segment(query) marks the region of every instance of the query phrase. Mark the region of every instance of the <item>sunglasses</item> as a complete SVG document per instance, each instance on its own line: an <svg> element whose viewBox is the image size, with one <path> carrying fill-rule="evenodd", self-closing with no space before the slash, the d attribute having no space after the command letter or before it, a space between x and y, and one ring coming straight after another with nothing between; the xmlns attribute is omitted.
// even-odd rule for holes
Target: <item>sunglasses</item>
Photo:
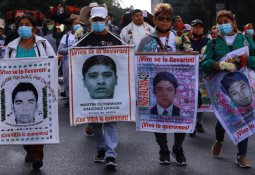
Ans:
<svg viewBox="0 0 255 175"><path fill-rule="evenodd" d="M162 21L167 20L165 21L169 22L171 21L171 17L165 17L159 16L156 18L160 21Z"/></svg>

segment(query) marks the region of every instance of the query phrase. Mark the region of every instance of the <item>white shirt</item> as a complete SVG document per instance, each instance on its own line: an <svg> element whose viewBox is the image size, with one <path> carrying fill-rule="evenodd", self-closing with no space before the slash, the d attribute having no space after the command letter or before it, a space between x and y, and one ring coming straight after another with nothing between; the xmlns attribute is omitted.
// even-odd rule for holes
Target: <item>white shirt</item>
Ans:
<svg viewBox="0 0 255 175"><path fill-rule="evenodd" d="M161 106L157 104L157 109L158 115L162 115L165 109L166 111L167 109L168 114L166 115L171 116L172 116L173 106L173 104L171 105L166 109L162 108Z"/></svg>
<svg viewBox="0 0 255 175"><path fill-rule="evenodd" d="M135 50L137 50L138 47L141 40L150 33L152 33L156 30L154 28L147 23L145 21L142 25L138 26L132 22L129 24L121 30L120 36L121 40L130 45L134 45L135 46Z"/></svg>
<svg viewBox="0 0 255 175"><path fill-rule="evenodd" d="M75 36L75 35L70 32L69 33L64 35L61 40L60 42L61 44L65 44L66 46L66 39L67 35L69 35L68 37L68 41L67 44L68 42L68 47L70 47L74 45L77 41L76 37Z"/></svg>
<svg viewBox="0 0 255 175"><path fill-rule="evenodd" d="M224 35L225 40L228 46L229 45L233 45L233 43L237 35L236 33L235 35L231 36Z"/></svg>
<svg viewBox="0 0 255 175"><path fill-rule="evenodd" d="M169 37L168 44L167 45L171 47L173 52L176 52L177 51L176 46L174 41L175 35L173 32L170 32ZM161 43L162 41L163 46L165 46L166 38L167 37L160 37Z"/></svg>

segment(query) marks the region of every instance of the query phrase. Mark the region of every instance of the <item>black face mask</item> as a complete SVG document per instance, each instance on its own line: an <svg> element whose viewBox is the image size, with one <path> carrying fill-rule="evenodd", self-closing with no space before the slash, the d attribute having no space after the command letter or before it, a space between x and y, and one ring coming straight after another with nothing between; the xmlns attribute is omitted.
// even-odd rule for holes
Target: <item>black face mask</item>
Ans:
<svg viewBox="0 0 255 175"><path fill-rule="evenodd" d="M166 33L170 31L170 28L164 31L160 29L157 27L156 26L156 31L162 33Z"/></svg>
<svg viewBox="0 0 255 175"><path fill-rule="evenodd" d="M198 38L200 38L204 35L202 34L198 35L198 34L193 33L193 35L192 33L193 37Z"/></svg>

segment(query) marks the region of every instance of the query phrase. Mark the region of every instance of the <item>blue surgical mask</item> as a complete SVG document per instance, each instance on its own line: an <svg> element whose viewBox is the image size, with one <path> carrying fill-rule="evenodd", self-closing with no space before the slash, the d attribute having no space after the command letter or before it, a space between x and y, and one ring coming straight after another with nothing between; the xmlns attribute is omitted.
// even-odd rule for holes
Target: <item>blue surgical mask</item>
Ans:
<svg viewBox="0 0 255 175"><path fill-rule="evenodd" d="M81 25L79 24L75 24L77 25L73 25L73 31L76 32L80 27L81 29Z"/></svg>
<svg viewBox="0 0 255 175"><path fill-rule="evenodd" d="M227 24L223 24L216 26L218 27L218 31L223 35L229 35L233 30L232 24L230 23L225 23Z"/></svg>
<svg viewBox="0 0 255 175"><path fill-rule="evenodd" d="M251 36L254 34L254 29L248 29L247 32L248 35Z"/></svg>
<svg viewBox="0 0 255 175"><path fill-rule="evenodd" d="M96 32L101 32L105 30L106 26L105 22L92 22L92 30Z"/></svg>
<svg viewBox="0 0 255 175"><path fill-rule="evenodd" d="M18 33L21 38L26 39L31 37L32 35L32 27L28 26L20 26L18 29Z"/></svg>

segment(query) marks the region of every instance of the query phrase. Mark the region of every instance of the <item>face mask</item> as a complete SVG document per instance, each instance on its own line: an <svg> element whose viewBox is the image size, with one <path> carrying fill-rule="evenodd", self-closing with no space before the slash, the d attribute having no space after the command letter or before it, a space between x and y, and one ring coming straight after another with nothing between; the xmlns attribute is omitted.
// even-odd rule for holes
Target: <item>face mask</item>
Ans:
<svg viewBox="0 0 255 175"><path fill-rule="evenodd" d="M31 37L32 35L32 27L26 26L20 26L18 29L18 33L21 38L26 39Z"/></svg>
<svg viewBox="0 0 255 175"><path fill-rule="evenodd" d="M48 30L52 30L54 26L55 25L47 25Z"/></svg>
<svg viewBox="0 0 255 175"><path fill-rule="evenodd" d="M101 32L105 30L106 26L105 22L92 22L92 30L96 32Z"/></svg>
<svg viewBox="0 0 255 175"><path fill-rule="evenodd" d="M73 26L73 31L76 32L80 27L81 29L81 25L79 24L77 24Z"/></svg>
<svg viewBox="0 0 255 175"><path fill-rule="evenodd" d="M248 35L251 36L254 34L254 30L252 29L248 29L247 32Z"/></svg>
<svg viewBox="0 0 255 175"><path fill-rule="evenodd" d="M108 20L108 24L111 24L111 20Z"/></svg>
<svg viewBox="0 0 255 175"><path fill-rule="evenodd" d="M231 23L226 23L228 24L224 24L218 25L218 31L223 35L228 35L233 31L233 27L232 27Z"/></svg>

